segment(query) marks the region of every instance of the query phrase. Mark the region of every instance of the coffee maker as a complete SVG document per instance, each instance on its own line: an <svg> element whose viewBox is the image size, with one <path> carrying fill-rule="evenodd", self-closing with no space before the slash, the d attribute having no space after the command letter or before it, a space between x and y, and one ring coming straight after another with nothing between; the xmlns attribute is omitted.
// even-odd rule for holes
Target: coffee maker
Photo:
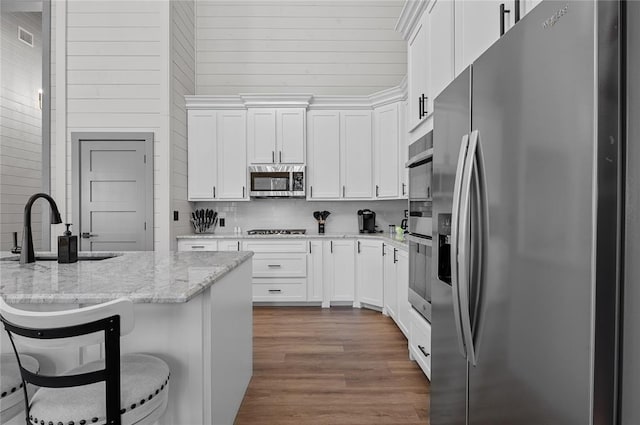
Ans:
<svg viewBox="0 0 640 425"><path fill-rule="evenodd" d="M375 223L376 213L368 209L358 210L357 212L358 216L359 230L360 233L376 233L376 227Z"/></svg>

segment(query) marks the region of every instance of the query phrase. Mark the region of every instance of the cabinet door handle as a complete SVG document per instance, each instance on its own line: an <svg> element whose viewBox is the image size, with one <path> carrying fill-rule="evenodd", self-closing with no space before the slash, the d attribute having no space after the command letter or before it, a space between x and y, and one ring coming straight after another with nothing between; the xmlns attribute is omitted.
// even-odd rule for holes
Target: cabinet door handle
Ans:
<svg viewBox="0 0 640 425"><path fill-rule="evenodd" d="M361 245L360 241L357 241L357 252L360 253L361 251L361 247L360 243Z"/></svg>
<svg viewBox="0 0 640 425"><path fill-rule="evenodd" d="M376 185L376 191L375 193L377 198L379 195L379 187L380 186Z"/></svg>
<svg viewBox="0 0 640 425"><path fill-rule="evenodd" d="M279 151L279 161L281 164L282 160L282 151Z"/></svg>
<svg viewBox="0 0 640 425"><path fill-rule="evenodd" d="M240 241L238 241L237 244L237 251L240 251Z"/></svg>
<svg viewBox="0 0 640 425"><path fill-rule="evenodd" d="M311 255L312 251L312 248L311 241L309 241L309 252Z"/></svg>
<svg viewBox="0 0 640 425"><path fill-rule="evenodd" d="M421 102L423 114L423 116L426 116L428 112L426 107L426 103L428 99L423 93L421 97Z"/></svg>
<svg viewBox="0 0 640 425"><path fill-rule="evenodd" d="M245 186L243 186L242 189L242 198L245 198L245 192L246 194Z"/></svg>
<svg viewBox="0 0 640 425"><path fill-rule="evenodd" d="M397 250L395 247L394 249L393 262L396 263L397 263L398 259L397 261Z"/></svg>
<svg viewBox="0 0 640 425"><path fill-rule="evenodd" d="M499 8L500 12L500 36L503 36L505 32L505 15L510 12L510 10L506 8L504 3L501 3Z"/></svg>
<svg viewBox="0 0 640 425"><path fill-rule="evenodd" d="M330 241L330 252L333 253L333 241Z"/></svg>
<svg viewBox="0 0 640 425"><path fill-rule="evenodd" d="M424 346L418 345L419 350L422 352L425 357L429 357L430 355L431 354L427 352Z"/></svg>
<svg viewBox="0 0 640 425"><path fill-rule="evenodd" d="M279 289L269 289L268 292L271 293L281 293L281 290Z"/></svg>
<svg viewBox="0 0 640 425"><path fill-rule="evenodd" d="M275 153L276 152L272 151L272 163L275 163Z"/></svg>
<svg viewBox="0 0 640 425"><path fill-rule="evenodd" d="M406 185L405 183L402 183L402 193L403 197L405 195L405 191Z"/></svg>
<svg viewBox="0 0 640 425"><path fill-rule="evenodd" d="M206 247L203 245L192 245L191 248L194 249L203 249Z"/></svg>
<svg viewBox="0 0 640 425"><path fill-rule="evenodd" d="M213 198L216 198L216 189L214 185L213 188Z"/></svg>
<svg viewBox="0 0 640 425"><path fill-rule="evenodd" d="M518 21L522 18L521 17L520 0L514 0L514 17L515 23L520 22Z"/></svg>
<svg viewBox="0 0 640 425"><path fill-rule="evenodd" d="M310 198L314 197L313 196L313 189L311 185L310 187Z"/></svg>
<svg viewBox="0 0 640 425"><path fill-rule="evenodd" d="M342 192L342 196L344 199L345 195L345 187L343 184Z"/></svg>
<svg viewBox="0 0 640 425"><path fill-rule="evenodd" d="M419 120L421 120L423 115L423 106L421 97L419 95L418 99L419 109Z"/></svg>
<svg viewBox="0 0 640 425"><path fill-rule="evenodd" d="M383 242L382 247L382 256L385 256L385 251L384 248L385 250L385 245Z"/></svg>
<svg viewBox="0 0 640 425"><path fill-rule="evenodd" d="M281 268L281 265L279 264L269 264L268 267L271 268Z"/></svg>

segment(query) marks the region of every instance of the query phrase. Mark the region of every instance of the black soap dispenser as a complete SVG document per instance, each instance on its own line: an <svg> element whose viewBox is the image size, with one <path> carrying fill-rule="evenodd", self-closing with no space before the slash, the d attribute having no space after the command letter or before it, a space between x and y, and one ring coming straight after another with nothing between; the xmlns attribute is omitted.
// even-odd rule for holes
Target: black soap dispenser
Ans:
<svg viewBox="0 0 640 425"><path fill-rule="evenodd" d="M58 237L58 263L73 263L77 262L78 258L78 240L76 235L72 235L70 229L71 223L66 223L66 230L63 235Z"/></svg>

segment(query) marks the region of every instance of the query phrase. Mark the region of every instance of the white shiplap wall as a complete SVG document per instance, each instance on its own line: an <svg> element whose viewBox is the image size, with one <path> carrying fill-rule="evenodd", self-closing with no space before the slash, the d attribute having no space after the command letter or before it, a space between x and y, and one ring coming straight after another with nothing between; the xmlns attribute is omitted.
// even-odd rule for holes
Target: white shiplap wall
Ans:
<svg viewBox="0 0 640 425"><path fill-rule="evenodd" d="M171 119L170 128L172 151L171 170L171 195L172 211L179 211L179 220L174 222L171 216L171 234L172 248L177 248L175 236L190 233L191 229L189 221L191 206L187 199L187 116L184 95L195 94L195 0L172 1L171 16Z"/></svg>
<svg viewBox="0 0 640 425"><path fill-rule="evenodd" d="M170 3L165 1L120 1L98 0L94 1L66 1L66 70L66 135L65 162L56 157L57 166L66 168L66 210L67 220L71 220L72 191L71 166L71 133L75 131L135 131L155 133L154 156L154 238L156 250L168 250L171 244L169 230L170 194L170 160L171 150L169 134L169 38L168 32ZM56 52L58 62L65 52Z"/></svg>
<svg viewBox="0 0 640 425"><path fill-rule="evenodd" d="M2 11L0 29L0 56L1 70L0 107L0 250L7 251L13 246L12 232L18 232L18 245L21 241L24 206L29 196L41 191L42 171L42 136L41 129L42 115L38 103L38 91L42 86L42 59L41 14L33 12L8 12ZM39 200L32 210L32 226L34 247L38 249L41 245L42 232L41 219L41 207L46 204ZM34 46L31 47L17 39L19 25L34 35Z"/></svg>
<svg viewBox="0 0 640 425"><path fill-rule="evenodd" d="M196 94L279 93L309 93L325 95L353 95L368 94L398 85L406 73L406 44L394 27L403 5L403 0L326 1L322 0L239 1L197 0L196 5L196 57Z"/></svg>

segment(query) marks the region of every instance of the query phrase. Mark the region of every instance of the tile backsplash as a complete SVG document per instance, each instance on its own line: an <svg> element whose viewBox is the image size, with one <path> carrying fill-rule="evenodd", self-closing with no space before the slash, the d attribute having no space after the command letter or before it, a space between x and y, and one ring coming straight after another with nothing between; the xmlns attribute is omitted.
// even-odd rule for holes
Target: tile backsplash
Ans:
<svg viewBox="0 0 640 425"><path fill-rule="evenodd" d="M370 209L376 213L376 223L378 230L388 232L388 224L399 225L404 217L404 212L408 207L407 200L365 201L307 201L303 199L254 199L248 202L202 202L192 203L193 209L209 208L217 211L220 218L225 218L226 223L225 227L217 227L214 233L225 234L234 233L234 227L240 227L243 233L252 229L273 229L277 228L300 229L306 229L308 234L317 233L318 229L317 223L313 216L313 212L326 210L332 212L325 223L325 233L358 233L357 211L361 209Z"/></svg>

